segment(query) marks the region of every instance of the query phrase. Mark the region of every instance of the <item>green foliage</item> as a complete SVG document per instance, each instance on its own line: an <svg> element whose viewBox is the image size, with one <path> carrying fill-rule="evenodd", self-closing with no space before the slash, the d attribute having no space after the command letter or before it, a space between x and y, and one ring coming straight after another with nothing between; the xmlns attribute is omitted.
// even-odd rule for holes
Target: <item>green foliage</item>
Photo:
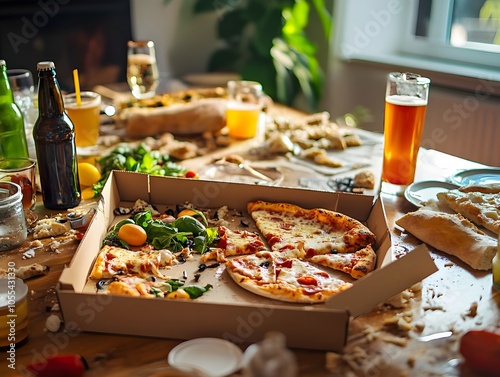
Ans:
<svg viewBox="0 0 500 377"><path fill-rule="evenodd" d="M297 96L302 93L306 99L311 110L315 110L322 95L324 76L316 57L317 47L307 38L306 31L311 15L311 6L316 11L324 32L326 43L329 39L332 26L332 18L327 8L328 0L196 0L193 10L195 14L207 12L216 12L218 16L217 34L219 38L225 42L224 46L213 52L208 67L208 71L228 71L237 72L243 79L259 81L268 95L275 100L286 105L292 105Z"/></svg>

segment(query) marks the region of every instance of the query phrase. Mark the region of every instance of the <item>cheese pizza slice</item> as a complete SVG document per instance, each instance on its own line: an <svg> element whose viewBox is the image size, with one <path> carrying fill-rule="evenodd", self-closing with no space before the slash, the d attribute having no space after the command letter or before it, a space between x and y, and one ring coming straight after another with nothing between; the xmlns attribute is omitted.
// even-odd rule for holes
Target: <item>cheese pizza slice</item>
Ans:
<svg viewBox="0 0 500 377"><path fill-rule="evenodd" d="M144 248L137 251L122 248L114 246L105 245L100 251L97 257L89 278L96 280L111 278L117 274L124 275L134 274L141 277L145 277L152 275L162 278L167 278L160 272L160 268L171 266L177 262L174 254L168 250L153 250L149 248Z"/></svg>
<svg viewBox="0 0 500 377"><path fill-rule="evenodd" d="M344 272L356 279L366 276L369 273L375 269L376 254L370 244L364 248L353 253L335 253L315 255L307 259L307 260L332 269Z"/></svg>
<svg viewBox="0 0 500 377"><path fill-rule="evenodd" d="M273 203L261 201L249 202L246 208L255 221L258 228L262 233L273 251L284 252L288 255L303 258L321 254L342 253L351 253L361 249L375 242L375 235L364 225L359 221L344 214L324 209L305 209L289 203Z"/></svg>
<svg viewBox="0 0 500 377"><path fill-rule="evenodd" d="M352 284L336 278L332 277L326 272L305 261L295 258L285 258L275 252L264 251L254 254L232 258L226 262L226 270L235 282L243 288L251 292L264 297L287 302L312 304L324 302L330 297L352 286Z"/></svg>
<svg viewBox="0 0 500 377"><path fill-rule="evenodd" d="M232 230L224 226L218 226L218 240L215 248L213 248L208 252L203 254L202 261L206 261L211 259L215 259L219 262L225 262L227 257L232 256L253 254L259 251L266 250L266 246L258 234L245 230Z"/></svg>

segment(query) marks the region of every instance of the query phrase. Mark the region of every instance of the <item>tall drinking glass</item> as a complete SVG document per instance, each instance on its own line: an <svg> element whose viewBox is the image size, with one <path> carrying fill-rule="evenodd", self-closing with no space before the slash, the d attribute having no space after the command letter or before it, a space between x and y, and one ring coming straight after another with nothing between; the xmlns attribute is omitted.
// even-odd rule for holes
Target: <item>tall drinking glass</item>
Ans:
<svg viewBox="0 0 500 377"><path fill-rule="evenodd" d="M15 101L20 108L26 121L30 121L31 125L33 124L32 114L34 93L34 82L32 74L28 69L8 69L7 72L8 77L14 97Z"/></svg>
<svg viewBox="0 0 500 377"><path fill-rule="evenodd" d="M13 94L15 102L19 107L23 114L25 130L29 154L31 158L36 158L34 142L32 134L33 126L38 115L38 111L34 104L34 80L31 71L26 69L8 69L7 73L9 81Z"/></svg>
<svg viewBox="0 0 500 377"><path fill-rule="evenodd" d="M388 75L386 90L384 124L384 146L381 191L388 194L402 195L407 186L411 184L414 180L418 154L420 146L429 92L430 80L417 74L393 72Z"/></svg>
<svg viewBox="0 0 500 377"><path fill-rule="evenodd" d="M139 99L146 98L150 98L154 96L157 87L159 83L159 73L156 61L154 43L151 41L128 41L127 66L127 81L134 97Z"/></svg>

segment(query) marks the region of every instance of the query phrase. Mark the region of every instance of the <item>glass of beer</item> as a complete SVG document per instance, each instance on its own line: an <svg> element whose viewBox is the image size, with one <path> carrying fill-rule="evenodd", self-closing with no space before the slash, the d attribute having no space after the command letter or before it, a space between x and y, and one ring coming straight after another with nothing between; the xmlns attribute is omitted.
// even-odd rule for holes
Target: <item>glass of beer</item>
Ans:
<svg viewBox="0 0 500 377"><path fill-rule="evenodd" d="M249 139L254 137L258 134L260 119L262 108L262 99L263 93L261 84L255 81L233 80L228 82L227 86L228 92L228 102L226 112L226 124L229 136L236 139Z"/></svg>
<svg viewBox="0 0 500 377"><path fill-rule="evenodd" d="M92 150L97 144L99 134L101 97L98 93L90 91L82 91L80 94L81 103L78 103L76 93L71 93L64 96L64 103L67 114L73 123L75 128L75 140L78 153L84 154Z"/></svg>
<svg viewBox="0 0 500 377"><path fill-rule="evenodd" d="M420 145L429 93L430 80L417 74L393 72L388 75L386 89L384 123L384 146L381 191L388 194L402 195L407 186L411 184L414 180L418 154Z"/></svg>
<svg viewBox="0 0 500 377"><path fill-rule="evenodd" d="M159 73L156 60L154 44L152 41L128 41L127 64L127 80L133 96L138 99L149 98L153 97L156 93L156 89L159 83Z"/></svg>

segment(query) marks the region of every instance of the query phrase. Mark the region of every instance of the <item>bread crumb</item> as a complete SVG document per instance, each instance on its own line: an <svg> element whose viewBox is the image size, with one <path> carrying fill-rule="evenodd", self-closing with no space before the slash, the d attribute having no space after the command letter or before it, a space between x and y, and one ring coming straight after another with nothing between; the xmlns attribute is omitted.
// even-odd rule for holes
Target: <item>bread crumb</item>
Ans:
<svg viewBox="0 0 500 377"><path fill-rule="evenodd" d="M477 302L473 302L465 315L466 316L472 318L476 317L477 313L478 304Z"/></svg>
<svg viewBox="0 0 500 377"><path fill-rule="evenodd" d="M61 326L61 320L58 315L54 314L51 314L46 320L45 326L48 331L56 333L60 328Z"/></svg>
<svg viewBox="0 0 500 377"><path fill-rule="evenodd" d="M325 359L325 363L326 369L333 370L340 368L342 361L342 355L339 354L334 352L326 352Z"/></svg>

